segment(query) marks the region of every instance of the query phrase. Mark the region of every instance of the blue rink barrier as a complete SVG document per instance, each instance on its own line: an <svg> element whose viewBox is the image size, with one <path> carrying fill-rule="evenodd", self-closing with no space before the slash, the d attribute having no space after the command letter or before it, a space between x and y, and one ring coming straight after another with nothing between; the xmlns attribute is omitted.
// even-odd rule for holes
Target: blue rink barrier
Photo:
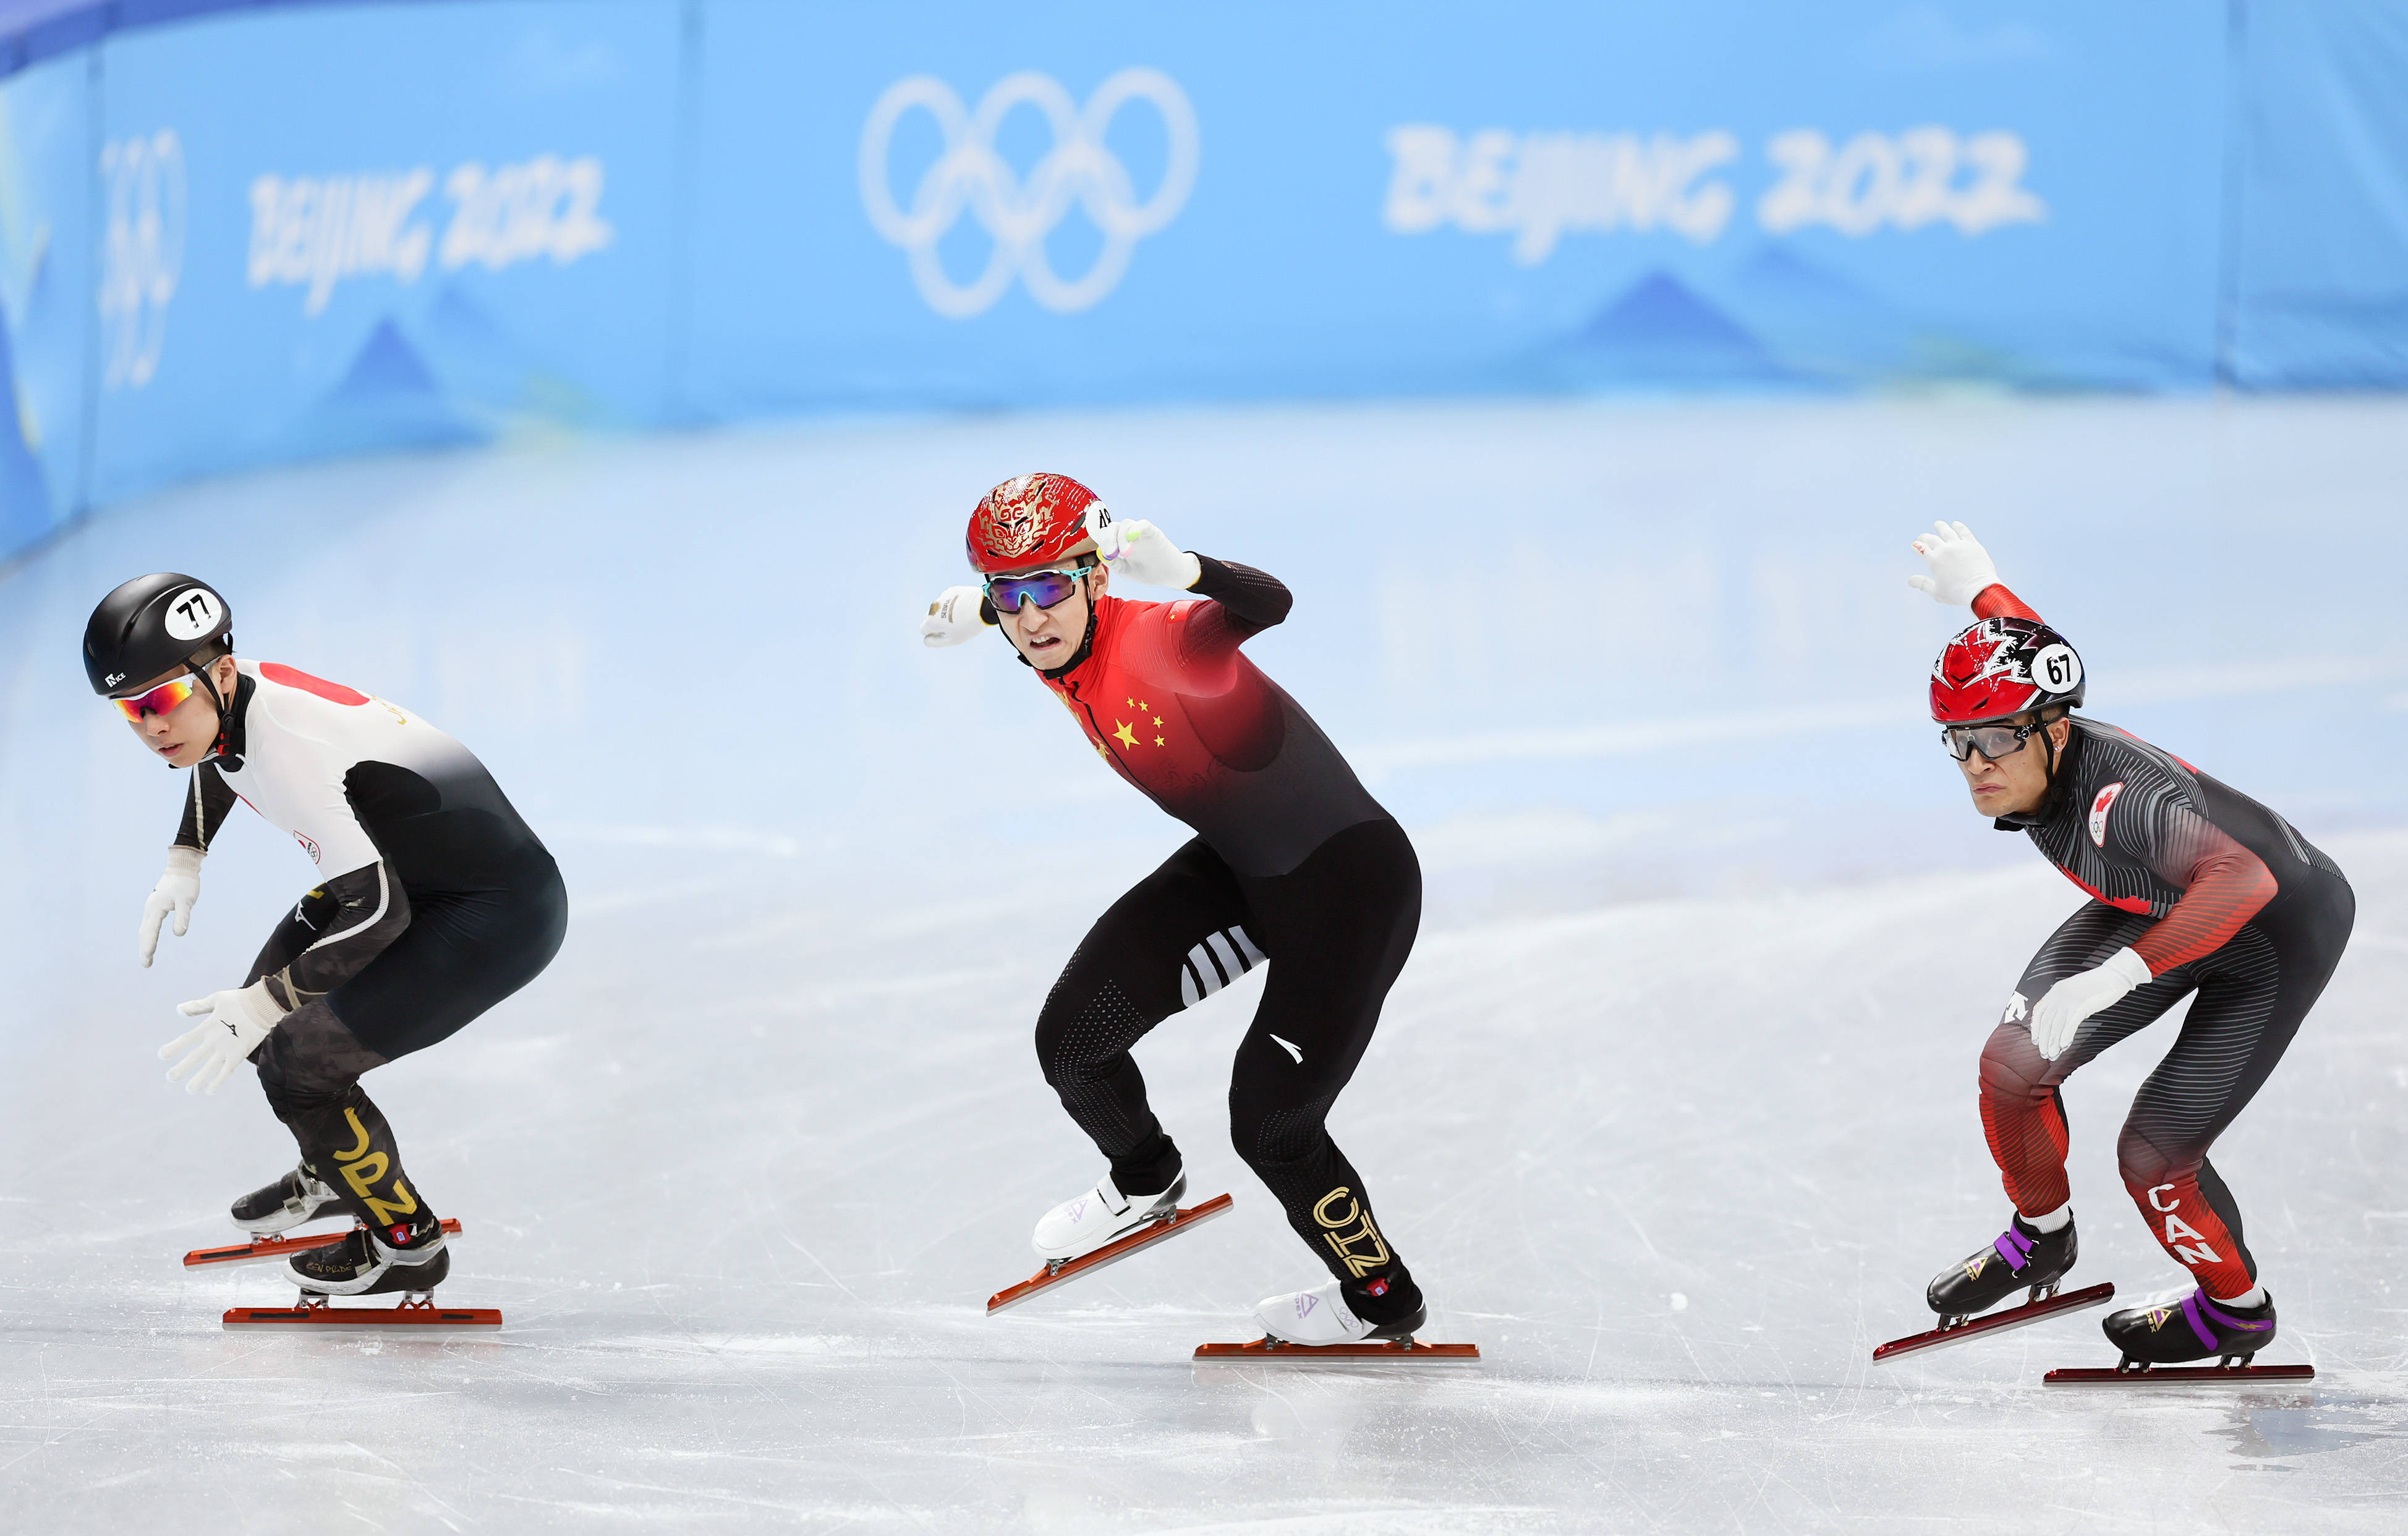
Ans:
<svg viewBox="0 0 2408 1536"><path fill-rule="evenodd" d="M390 0L386 3L0 0L0 363L17 409L0 438L0 558L87 508L191 476L332 452L488 440L533 428L668 424L812 409L975 408L1137 400L1614 389L1830 390L1969 380L2024 389L2397 388L2408 380L2408 7L2380 0L2060 6L2029 0L1698 0L1698 4L1241 5L1187 11L1089 3L859 7L805 0Z"/></svg>

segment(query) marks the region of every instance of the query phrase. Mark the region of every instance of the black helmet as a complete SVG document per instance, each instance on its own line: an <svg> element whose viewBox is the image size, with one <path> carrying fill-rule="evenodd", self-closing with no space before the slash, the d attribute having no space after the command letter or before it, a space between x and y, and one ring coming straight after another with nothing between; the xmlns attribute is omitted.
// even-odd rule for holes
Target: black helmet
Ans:
<svg viewBox="0 0 2408 1536"><path fill-rule="evenodd" d="M213 641L230 641L230 610L222 597L208 584L179 573L154 573L122 583L99 603L88 623L82 652L93 692L105 696L188 664L193 655Z"/></svg>

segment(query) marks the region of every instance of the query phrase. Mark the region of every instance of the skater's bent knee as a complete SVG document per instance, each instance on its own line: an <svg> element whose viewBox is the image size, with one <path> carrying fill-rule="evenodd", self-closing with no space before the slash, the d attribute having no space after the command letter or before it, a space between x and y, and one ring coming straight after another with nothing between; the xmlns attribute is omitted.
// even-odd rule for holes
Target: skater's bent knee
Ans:
<svg viewBox="0 0 2408 1536"><path fill-rule="evenodd" d="M2002 1097L2029 1097L2045 1092L2051 1065L2031 1043L2028 1030L2021 1025L1999 1026L1986 1043L1980 1061L1980 1082L1984 1093Z"/></svg>
<svg viewBox="0 0 2408 1536"><path fill-rule="evenodd" d="M384 1064L385 1058L364 1046L321 998L289 1014L272 1030L253 1056L264 1092L283 1119L341 1099L367 1069Z"/></svg>
<svg viewBox="0 0 2408 1536"><path fill-rule="evenodd" d="M2119 1171L2124 1182L2136 1199L2143 1199L2148 1190L2188 1176L2195 1176L2200 1158L2198 1155L2186 1156L2162 1149L2150 1141L2146 1134L2128 1125L2119 1136L2117 1146Z"/></svg>

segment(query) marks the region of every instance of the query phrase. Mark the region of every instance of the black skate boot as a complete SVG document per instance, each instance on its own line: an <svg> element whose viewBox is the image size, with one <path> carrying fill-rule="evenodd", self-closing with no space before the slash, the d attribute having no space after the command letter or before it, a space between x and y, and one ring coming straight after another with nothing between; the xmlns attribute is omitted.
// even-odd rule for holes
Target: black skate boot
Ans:
<svg viewBox="0 0 2408 1536"><path fill-rule="evenodd" d="M232 1219L238 1227L260 1237L278 1234L336 1212L342 1203L336 1191L319 1180L306 1161L275 1183L242 1197L229 1209Z"/></svg>
<svg viewBox="0 0 2408 1536"><path fill-rule="evenodd" d="M430 1291L448 1276L448 1253L439 1221L430 1213L423 1213L415 1223L375 1229L357 1227L340 1242L297 1254L288 1261L288 1274L306 1294L360 1296L403 1291ZM389 1241L398 1233L405 1239L398 1244Z"/></svg>
<svg viewBox="0 0 2408 1536"><path fill-rule="evenodd" d="M1372 1326L1366 1339L1379 1341L1412 1339L1426 1323L1427 1312L1423 1293L1400 1263L1391 1275L1350 1282L1340 1285L1340 1299L1357 1319Z"/></svg>
<svg viewBox="0 0 2408 1536"><path fill-rule="evenodd" d="M1952 1328L1969 1317L1985 1312L2017 1289L2028 1287L2028 1301L2038 1301L2054 1295L2061 1279L2072 1267L2078 1255L2074 1223L2071 1221L2055 1232L2042 1233L2031 1227L2018 1213L2012 1218L2010 1227L1988 1246L1935 1277L1928 1287L1927 1299L1932 1310L1942 1317L1942 1328Z"/></svg>
<svg viewBox="0 0 2408 1536"><path fill-rule="evenodd" d="M2219 1364L2249 1364L2252 1357L2276 1338L2276 1316L2270 1292L2262 1304L2246 1310L2217 1301L2197 1289L2176 1305L2131 1308L2112 1313L2101 1322L2106 1337L2123 1353L2118 1371L2133 1371L2149 1365L2172 1364L2217 1357Z"/></svg>

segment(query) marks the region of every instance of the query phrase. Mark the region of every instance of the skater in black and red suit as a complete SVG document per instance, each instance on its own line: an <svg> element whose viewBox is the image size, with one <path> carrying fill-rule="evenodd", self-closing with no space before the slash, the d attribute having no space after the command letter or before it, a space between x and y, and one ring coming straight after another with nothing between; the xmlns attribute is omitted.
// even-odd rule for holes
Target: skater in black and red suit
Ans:
<svg viewBox="0 0 2408 1536"><path fill-rule="evenodd" d="M1977 1313L2024 1286L2055 1285L2076 1258L2061 1083L2081 1066L2191 998L2188 1016L2137 1095L2117 1143L2122 1180L2152 1235L2198 1284L2179 1305L2116 1312L2103 1325L2127 1359L2154 1363L2254 1356L2275 1338L2275 1309L2245 1242L2240 1205L2206 1154L2269 1077L2342 956L2354 919L2354 894L2339 868L2276 813L2128 731L2069 713L2084 701L2086 673L2072 648L2000 582L1992 561L1963 524L1943 524L1914 544L1929 568L1911 581L1943 604L1971 604L1977 620L1948 645L1931 672L1930 706L1978 809L2001 830L2020 832L2090 897L2039 950L2014 990L1980 1061L1984 1131L2015 1211L2004 1234L1931 1282L1928 1303L1945 1316Z"/></svg>
<svg viewBox="0 0 2408 1536"><path fill-rule="evenodd" d="M1426 1317L1421 1292L1377 1222L1363 1181L1325 1128L1330 1107L1355 1069L1414 940L1420 913L1420 870L1412 844L1305 711L1241 653L1240 646L1287 615L1288 589L1261 571L1182 551L1146 521L1115 521L1089 489L1064 476L1038 473L996 486L969 519L969 556L983 583L947 590L922 625L927 645L954 645L996 624L1114 771L1198 834L1107 911L1074 954L1039 1014L1035 1044L1048 1084L1111 1165L1094 1189L1050 1211L1037 1225L1033 1246L1049 1262L1086 1254L1174 1209L1186 1183L1181 1155L1152 1112L1130 1047L1158 1023L1269 961L1260 1007L1236 1055L1229 1098L1232 1141L1333 1278L1318 1286L1265 1299L1257 1313L1268 1334L1298 1344L1347 1343L1411 1335ZM1129 601L1106 593L1119 580L1191 594L1172 602Z"/></svg>

